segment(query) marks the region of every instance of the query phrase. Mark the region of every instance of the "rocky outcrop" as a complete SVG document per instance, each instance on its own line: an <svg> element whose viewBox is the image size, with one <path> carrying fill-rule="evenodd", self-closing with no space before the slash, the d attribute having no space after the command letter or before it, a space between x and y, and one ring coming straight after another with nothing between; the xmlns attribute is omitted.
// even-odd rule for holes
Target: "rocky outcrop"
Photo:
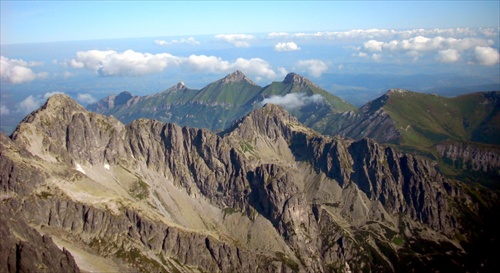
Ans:
<svg viewBox="0 0 500 273"><path fill-rule="evenodd" d="M463 215L478 217L478 206L459 183L440 174L430 162L380 145L368 138L356 141L323 136L301 124L281 107L269 104L245 116L226 131L216 134L209 131L140 118L125 126L115 119L88 112L65 95L55 95L41 108L27 117L10 138L2 136L0 165L4 171L0 176L3 205L18 214L19 220L80 245L86 252L103 257L128 268L141 263L140 271L160 270L190 272L200 269L210 272L292 272L367 271L382 272L399 271L409 258L430 270L443 270L448 267L430 262L428 267L416 257L426 256L430 251L417 243L425 240L454 264L467 252L455 238L457 232L470 234L463 222ZM433 253L430 261L438 261L444 256ZM252 231L252 225L259 230L257 239ZM231 226L230 221L236 221L238 227Z"/></svg>
<svg viewBox="0 0 500 273"><path fill-rule="evenodd" d="M8 273L23 272L49 272L76 273L80 272L71 254L65 249L59 249L49 236L40 234L34 229L30 227L16 215L10 211L3 204L0 207L0 271Z"/></svg>
<svg viewBox="0 0 500 273"><path fill-rule="evenodd" d="M335 122L336 124L331 129L327 129L325 133L332 134L337 134L355 139L368 138L376 139L379 143L399 143L401 132L396 126L394 121L390 115L383 107L388 100L391 93L399 92L400 93L404 92L404 90L398 89L391 89L383 96L375 100L368 103L359 109L358 113L345 113L339 116L338 117L339 122Z"/></svg>
<svg viewBox="0 0 500 273"><path fill-rule="evenodd" d="M492 145L487 145L469 142L448 141L436 145L437 150L442 157L450 161L451 165L455 167L471 171L480 171L486 173L491 173L500 176L500 147Z"/></svg>

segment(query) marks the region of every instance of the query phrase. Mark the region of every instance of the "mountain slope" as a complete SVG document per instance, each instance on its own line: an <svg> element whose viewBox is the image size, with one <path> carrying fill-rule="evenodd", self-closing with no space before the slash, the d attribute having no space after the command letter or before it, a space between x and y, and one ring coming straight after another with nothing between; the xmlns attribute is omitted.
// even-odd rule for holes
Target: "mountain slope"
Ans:
<svg viewBox="0 0 500 273"><path fill-rule="evenodd" d="M141 97L136 97L127 92L110 96L96 103L89 105L88 109L95 112L108 115L113 115L124 123L129 123L138 118L147 118L156 119L165 122L175 122L182 126L188 126L208 129L213 131L226 129L235 120L243 116L260 105L263 100L272 96L284 96L288 94L298 94L308 97L315 95L316 101L309 103L304 103L300 106L290 110L303 122L310 124L315 124L329 114L354 109L354 107L339 98L332 95L301 76L294 73L287 74L283 82L276 82L263 88L253 82L240 71L236 71L221 79L209 84L200 90L191 90L180 84L165 91L157 94Z"/></svg>
<svg viewBox="0 0 500 273"><path fill-rule="evenodd" d="M430 147L444 140L472 140L485 143L498 144L498 138L492 137L499 132L493 125L497 117L499 105L498 100L500 93L496 92L475 93L452 98L441 97L436 95L417 93L399 89L392 89L383 96L369 103L362 107L358 116L352 118L351 124L341 129L339 133L356 139L369 136L384 143L392 143L416 147ZM486 132L492 131L482 138L480 132ZM394 133L387 135L387 131ZM488 126L489 122L493 124Z"/></svg>
<svg viewBox="0 0 500 273"><path fill-rule="evenodd" d="M499 187L497 182L500 177L497 160L500 155L498 148L500 137L500 105L499 100L500 92L480 92L449 98L397 89L391 89L383 96L363 106L357 113L352 111L334 115L328 122L326 133L333 134L338 134L356 139L367 137L372 138L381 143L391 144L401 150L413 152L437 161L439 168L448 175L469 181L486 185L495 189ZM477 164L485 165L485 168L476 168ZM472 160L468 153L476 155ZM460 149L465 145L468 149Z"/></svg>
<svg viewBox="0 0 500 273"><path fill-rule="evenodd" d="M303 125L283 108L269 104L250 113L221 134L141 118L125 126L114 118L88 112L67 96L55 95L42 107L25 118L10 139L2 134L0 148L1 186L2 206L16 212L16 217L68 249L81 269L102 271L110 267L120 271L225 272L336 272L361 271L388 272L415 270L478 270L481 263L487 268L496 268L492 253L477 240L483 236L494 239L487 244L495 244L495 229L483 213L498 211L497 196L491 191L481 191L442 176L429 162L378 144L371 140L352 141L323 136ZM103 263L88 263L97 260Z"/></svg>
<svg viewBox="0 0 500 273"><path fill-rule="evenodd" d="M277 103L284 107L302 123L321 132L325 131L325 123L332 116L338 113L356 110L354 106L324 90L309 80L295 73L289 73L282 82L275 82L263 88L259 94L259 101L265 101L266 98L276 98L269 101Z"/></svg>

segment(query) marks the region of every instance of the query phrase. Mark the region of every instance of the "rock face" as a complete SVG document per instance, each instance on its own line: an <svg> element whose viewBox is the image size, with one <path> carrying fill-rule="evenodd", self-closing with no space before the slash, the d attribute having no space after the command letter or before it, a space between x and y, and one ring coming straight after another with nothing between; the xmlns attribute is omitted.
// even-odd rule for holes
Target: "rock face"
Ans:
<svg viewBox="0 0 500 273"><path fill-rule="evenodd" d="M450 142L439 143L436 148L439 152L441 156L450 160L454 166L474 171L481 171L486 173L491 172L500 175L500 148L496 146L490 146L464 142Z"/></svg>
<svg viewBox="0 0 500 273"><path fill-rule="evenodd" d="M304 126L283 108L269 104L250 113L219 134L204 130L139 118L125 126L114 118L88 112L67 96L55 94L41 108L24 119L10 138L0 134L0 183L2 208L8 211L15 222L30 227L30 232L43 239L43 247L52 248L50 238L63 250L55 261L68 261L49 266L73 266L71 256L75 257L77 266L84 271L253 272L392 272L432 270L479 270L479 263L489 269L495 268L491 258L495 255L475 247L480 231L470 227L486 223L481 215L498 208L497 195L492 192L470 194L472 189L444 176L435 169L432 163L365 139L357 141L323 136ZM471 248L482 254L471 258ZM2 248L2 257L12 257ZM5 249L12 249L10 238Z"/></svg>
<svg viewBox="0 0 500 273"><path fill-rule="evenodd" d="M21 221L10 211L2 206L0 209L0 263L2 272L59 272L63 273L68 272L76 273L80 272L71 254L65 249L60 250L49 236L41 235L34 229L28 226L25 222Z"/></svg>

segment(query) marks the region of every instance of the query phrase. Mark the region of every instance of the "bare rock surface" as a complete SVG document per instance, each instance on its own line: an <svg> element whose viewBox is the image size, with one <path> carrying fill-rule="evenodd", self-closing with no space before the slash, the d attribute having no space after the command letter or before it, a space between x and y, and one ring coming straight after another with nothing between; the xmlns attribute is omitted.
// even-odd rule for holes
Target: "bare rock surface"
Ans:
<svg viewBox="0 0 500 273"><path fill-rule="evenodd" d="M89 112L65 95L54 95L39 109L26 117L10 138L0 134L0 183L2 208L10 212L14 220L45 236L50 236L61 245L73 246L62 252L71 267L70 251L74 253L82 269L84 257L99 257L118 271L219 272L399 272L411 270L477 270L480 263L488 268L491 256L469 258L478 230L472 230L470 226L483 224L482 214L499 207L495 192L481 193L441 174L431 162L381 145L369 139L353 140L324 136L304 126L281 107L269 104L252 112L218 135L207 130L179 126L141 118L125 125L113 118ZM2 256L10 257L2 247ZM54 243L43 241L47 248ZM230 79L240 80L236 73Z"/></svg>

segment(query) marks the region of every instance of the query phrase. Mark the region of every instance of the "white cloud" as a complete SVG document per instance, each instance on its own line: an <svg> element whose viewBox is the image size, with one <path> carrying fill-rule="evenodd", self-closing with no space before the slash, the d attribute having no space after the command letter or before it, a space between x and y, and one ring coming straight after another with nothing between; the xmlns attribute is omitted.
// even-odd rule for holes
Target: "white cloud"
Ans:
<svg viewBox="0 0 500 273"><path fill-rule="evenodd" d="M292 109L300 107L312 103L320 103L324 101L324 99L321 95L315 94L311 96L307 96L303 93L290 93L283 96L279 96L275 95L265 99L259 104L264 105L268 103L279 105L287 109Z"/></svg>
<svg viewBox="0 0 500 273"><path fill-rule="evenodd" d="M491 47L487 47L479 46L474 48L474 52L476 60L479 64L489 66L497 64L500 60L500 56L499 52L495 49Z"/></svg>
<svg viewBox="0 0 500 273"><path fill-rule="evenodd" d="M453 38L482 36L493 37L499 35L499 30L492 28L482 28L474 30L467 28L452 28L442 29L438 28L432 29L413 29L403 30L381 29L377 29L357 29L345 31L338 31L307 33L296 33L285 35L281 35L275 32L268 34L268 38L280 38L291 37L310 40L314 39L327 40L346 40L361 39L365 40L367 39L371 40L376 39L407 39L418 36L435 37L439 36L444 37L455 37Z"/></svg>
<svg viewBox="0 0 500 273"><path fill-rule="evenodd" d="M2 105L0 105L0 116L5 116L10 114L10 110L6 107L8 106Z"/></svg>
<svg viewBox="0 0 500 273"><path fill-rule="evenodd" d="M215 38L229 43L232 44L237 47L248 47L250 46L249 41L254 39L254 35L244 34L218 34L220 35L215 35Z"/></svg>
<svg viewBox="0 0 500 273"><path fill-rule="evenodd" d="M279 43L275 45L274 49L279 52L286 51L295 51L300 50L300 48L296 43L292 42L282 42L284 43Z"/></svg>
<svg viewBox="0 0 500 273"><path fill-rule="evenodd" d="M77 101L83 104L89 104L93 103L97 101L91 94L85 93L87 94L78 94L76 100L77 98Z"/></svg>
<svg viewBox="0 0 500 273"><path fill-rule="evenodd" d="M382 51L382 47L384 44L384 42L380 42L375 40L369 40L363 44L365 49L368 51L374 52L378 52Z"/></svg>
<svg viewBox="0 0 500 273"><path fill-rule="evenodd" d="M188 37L190 38L186 38L174 39L170 41L160 40L155 40L155 44L162 45L182 44L186 44L197 45L201 43L198 41L193 37Z"/></svg>
<svg viewBox="0 0 500 273"><path fill-rule="evenodd" d="M286 32L272 32L267 35L267 36L269 39L280 38L285 38L290 36L290 34Z"/></svg>
<svg viewBox="0 0 500 273"><path fill-rule="evenodd" d="M22 113L27 114L38 108L42 105L43 101L42 102L41 98L38 98L32 95L31 95L27 97L27 98L20 102L19 106L18 110L19 109Z"/></svg>
<svg viewBox="0 0 500 273"><path fill-rule="evenodd" d="M495 60L495 54L497 51L490 47L495 43L490 39L486 39L470 37L462 38L444 37L440 36L432 37L419 36L407 39L397 40L392 40L387 42L374 40L370 40L364 43L362 48L353 48L358 52L357 56L362 57L367 57L369 52L377 52L371 56L375 60L381 60L382 57L393 57L402 54L410 57L415 63L421 57L425 55L434 55L436 61L447 63L453 63L459 61L462 55L475 55L478 63L486 65L491 62L496 63L495 61L488 61L480 56L483 52L488 55L489 60ZM462 31L467 34L467 28ZM455 29L456 33L461 29ZM436 30L435 33L443 33ZM485 48L477 50L475 48Z"/></svg>
<svg viewBox="0 0 500 273"><path fill-rule="evenodd" d="M368 51L412 51L421 52L441 50L454 49L461 51L470 49L476 46L488 46L493 44L493 40L489 40L474 38L466 38L462 39L450 38L446 38L439 36L432 38L421 36L417 36L409 39L399 40L393 40L389 42L383 42L372 40L364 43L364 48Z"/></svg>
<svg viewBox="0 0 500 273"><path fill-rule="evenodd" d="M240 70L247 74L274 79L277 75L268 62L259 58L253 58L249 59L239 58L232 62L228 61L216 56L196 55L192 55L188 57L180 57L165 53L155 54L136 52L132 50L128 50L124 52L91 50L86 52L78 52L76 58L66 62L69 65L75 68L85 68L94 71L101 76L135 76L161 72L170 67L177 67L199 71L216 73L227 72L232 72L235 70Z"/></svg>
<svg viewBox="0 0 500 273"><path fill-rule="evenodd" d="M39 62L27 62L21 59L10 59L1 55L0 64L0 76L2 81L6 81L15 84L30 82L38 78L46 78L49 74L46 72L35 73L30 67L39 66L43 64Z"/></svg>
<svg viewBox="0 0 500 273"><path fill-rule="evenodd" d="M376 61L381 61L382 57L382 55L378 53L374 53L372 56L372 59Z"/></svg>
<svg viewBox="0 0 500 273"><path fill-rule="evenodd" d="M384 29L357 29L353 30L345 31L325 32L305 33L296 33L291 36L304 39L318 39L337 40L356 39L360 38L365 39L372 39L382 37L391 37L397 34L397 31Z"/></svg>
<svg viewBox="0 0 500 273"><path fill-rule="evenodd" d="M450 63L457 62L460 58L460 53L455 49L445 49L447 50L442 50L438 52L438 56L437 59L439 62Z"/></svg>
<svg viewBox="0 0 500 273"><path fill-rule="evenodd" d="M104 51L94 50L86 51L77 52L77 57L67 62L70 67L77 68L86 68L94 71L98 74L104 76L135 76L161 72L168 66L179 66L180 58L167 53L153 54L136 52L132 50L128 50L120 53L113 50Z"/></svg>
<svg viewBox="0 0 500 273"><path fill-rule="evenodd" d="M43 100L47 100L50 97L56 94L64 94L64 92L56 91L52 91L54 92L49 92L45 93L43 97L45 99Z"/></svg>
<svg viewBox="0 0 500 273"><path fill-rule="evenodd" d="M323 61L316 59L312 59L308 60L299 60L296 64L297 68L302 69L308 71L309 74L314 77L319 77L328 69L328 65L323 62Z"/></svg>
<svg viewBox="0 0 500 273"><path fill-rule="evenodd" d="M234 62L229 62L221 59L221 58L213 56L197 55L190 55L184 63L189 67L194 70L199 71L207 71L215 73L220 72L229 72L237 70L241 70L245 73L254 75L261 76L271 79L276 77L276 74L268 62L264 60L259 58L255 58L249 59L239 58Z"/></svg>

